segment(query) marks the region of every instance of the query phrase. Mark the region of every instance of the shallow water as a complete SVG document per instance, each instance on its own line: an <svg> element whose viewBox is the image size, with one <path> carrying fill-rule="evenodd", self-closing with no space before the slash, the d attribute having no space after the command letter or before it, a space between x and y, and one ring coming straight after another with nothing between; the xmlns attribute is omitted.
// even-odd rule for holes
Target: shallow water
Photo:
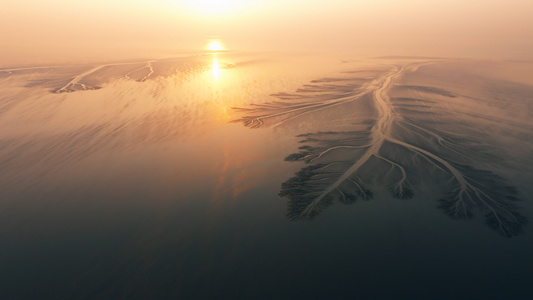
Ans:
<svg viewBox="0 0 533 300"><path fill-rule="evenodd" d="M0 187L1 289L8 299L189 299L408 298L525 298L532 293L530 267L533 260L533 237L527 221L533 214L532 194L533 127L532 116L533 68L527 63L395 57L364 59L357 57L264 54L228 52L129 62L112 62L99 65L28 67L0 69Z"/></svg>

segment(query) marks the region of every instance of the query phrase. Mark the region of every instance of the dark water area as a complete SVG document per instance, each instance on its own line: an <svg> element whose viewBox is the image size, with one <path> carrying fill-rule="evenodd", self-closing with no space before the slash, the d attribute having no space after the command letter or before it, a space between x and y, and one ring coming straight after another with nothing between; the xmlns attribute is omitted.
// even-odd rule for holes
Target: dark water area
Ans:
<svg viewBox="0 0 533 300"><path fill-rule="evenodd" d="M0 70L0 299L511 299L530 299L533 295L532 179L533 147L533 64L526 63L402 57L370 59L353 57L226 53L177 57L172 59L85 66L67 66Z"/></svg>

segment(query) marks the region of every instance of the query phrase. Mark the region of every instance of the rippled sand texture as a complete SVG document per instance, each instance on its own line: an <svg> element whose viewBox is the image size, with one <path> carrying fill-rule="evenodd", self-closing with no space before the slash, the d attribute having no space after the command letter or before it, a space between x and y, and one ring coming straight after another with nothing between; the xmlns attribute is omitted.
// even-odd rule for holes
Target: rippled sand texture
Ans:
<svg viewBox="0 0 533 300"><path fill-rule="evenodd" d="M300 151L285 157L286 161L303 161L307 165L282 184L280 195L288 198L288 218L292 220L311 220L336 200L343 204L372 199L373 191L388 189L394 198L403 199L412 198L421 188L434 190L436 206L453 219L470 219L477 215L485 220L486 224L503 235L511 237L520 233L528 220L520 214L519 201L525 197L497 171L502 167L528 157L526 153L513 154L509 148L519 146L524 137L532 139L531 104L533 86L492 77L483 71L483 65L491 63L430 59L382 58L371 68L349 70L339 73L338 77L317 79L295 91L275 94L276 101L252 107L237 109L246 116L241 121L252 129L264 126L298 128L305 124L317 125L311 130L300 134Z"/></svg>
<svg viewBox="0 0 533 300"><path fill-rule="evenodd" d="M0 75L2 95L0 99L0 126L7 129L1 133L0 158L0 183L6 186L25 184L29 186L53 176L63 167L72 167L77 163L92 157L132 150L139 147L185 137L189 127L194 126L201 113L196 109L185 110L191 103L177 103L176 98L194 97L177 90L177 86L188 85L180 74L196 73L208 67L204 60L178 59L171 61L122 63L91 66L67 66L8 69L0 70ZM160 88L165 80L171 88ZM141 82L149 79L155 79L148 82Z"/></svg>
<svg viewBox="0 0 533 300"><path fill-rule="evenodd" d="M73 65L26 67L0 69L0 185L12 189L16 186L22 189L41 183L55 176L64 176L66 168L79 174L85 172L84 168L75 165L93 159L98 165L105 159L116 161L126 157L133 152L151 147L161 149L187 139L204 133L216 123L224 123L228 117L225 111L228 104L221 101L221 95L228 94L234 102L243 97L239 94L249 92L248 78L239 74L249 72L250 68L242 67L232 70L234 63L250 64L251 57L236 56L229 59L219 57L218 67L226 73L217 81L212 77L213 55L184 55L183 57L153 60L85 65ZM236 85L230 92L229 79L231 84Z"/></svg>

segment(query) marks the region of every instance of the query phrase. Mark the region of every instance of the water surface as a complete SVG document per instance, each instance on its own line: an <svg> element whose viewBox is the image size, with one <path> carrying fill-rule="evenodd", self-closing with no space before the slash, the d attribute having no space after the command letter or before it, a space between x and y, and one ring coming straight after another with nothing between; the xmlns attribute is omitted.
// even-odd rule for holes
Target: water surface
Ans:
<svg viewBox="0 0 533 300"><path fill-rule="evenodd" d="M315 56L224 52L187 55L172 58L103 63L99 65L29 66L0 69L0 185L1 289L8 299L193 299L406 298L528 298L531 294L532 233L527 221L532 215L531 189L533 149L532 95L533 75L530 63L401 57L367 58L329 55Z"/></svg>

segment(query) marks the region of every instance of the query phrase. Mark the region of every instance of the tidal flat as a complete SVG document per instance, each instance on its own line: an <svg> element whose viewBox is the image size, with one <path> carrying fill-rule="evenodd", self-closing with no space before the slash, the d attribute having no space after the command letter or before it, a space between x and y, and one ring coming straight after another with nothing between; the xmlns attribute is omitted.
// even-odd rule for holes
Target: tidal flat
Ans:
<svg viewBox="0 0 533 300"><path fill-rule="evenodd" d="M533 235L530 221L533 216L533 62L419 57L363 57L353 56L223 52L185 53L175 57L78 65L18 66L0 68L0 290L9 299L337 299L350 295L365 299L526 299L533 295L531 267L533 263Z"/></svg>

